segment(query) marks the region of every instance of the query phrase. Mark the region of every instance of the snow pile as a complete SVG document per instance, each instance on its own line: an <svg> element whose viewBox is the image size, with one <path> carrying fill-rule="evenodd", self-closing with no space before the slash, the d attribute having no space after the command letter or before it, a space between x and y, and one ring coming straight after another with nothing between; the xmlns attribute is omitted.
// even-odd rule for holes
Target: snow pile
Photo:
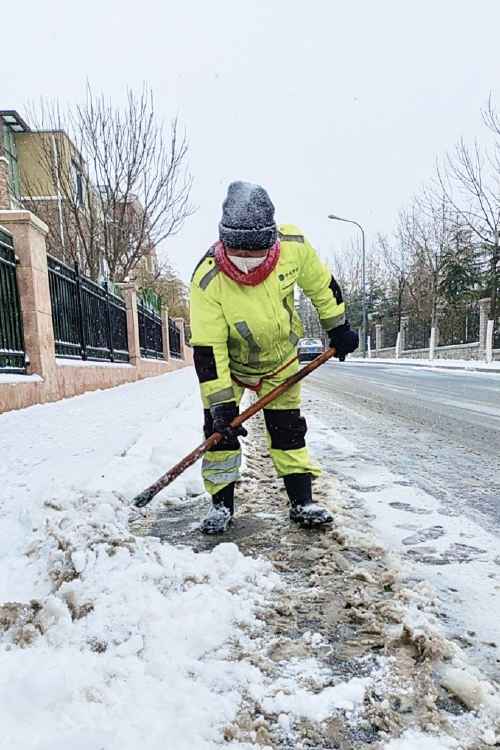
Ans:
<svg viewBox="0 0 500 750"><path fill-rule="evenodd" d="M464 664L459 666L453 665L446 665L440 671L440 683L448 690L455 695L468 707L475 710L479 710L484 709L490 715L498 719L500 718L500 693L491 683L481 678L479 673L474 673Z"/></svg>
<svg viewBox="0 0 500 750"><path fill-rule="evenodd" d="M3 490L1 501L0 630L0 718L3 744L11 750L99 750L164 749L206 750L220 746L226 724L234 720L246 689L259 690L262 673L249 663L230 659L235 649L252 652L258 613L277 580L267 563L242 556L234 544L221 544L210 553L199 554L162 544L152 537L138 538L129 533L129 502L109 488L116 482L129 497L158 474L183 452L185 443L199 437L199 405L192 397L193 375L185 372L0 417L0 450L4 458L0 473ZM190 494L199 481L199 467L175 489L178 501Z"/></svg>
<svg viewBox="0 0 500 750"><path fill-rule="evenodd" d="M384 750L451 750L454 748L459 748L459 744L457 740L446 736L426 734L412 730L408 730L400 738L392 740L388 743L384 745Z"/></svg>
<svg viewBox="0 0 500 750"><path fill-rule="evenodd" d="M115 496L80 497L52 513L25 552L51 580L51 593L35 604L35 614L27 624L24 617L4 633L0 655L0 713L4 740L10 748L58 748L77 747L136 748L147 741L147 748L164 747L166 735L175 748L208 748L221 737L221 728L237 714L243 688L261 681L260 671L243 663L225 661L229 641L248 640L243 629L255 626L255 609L273 585L273 577L266 564L242 556L234 544L221 544L210 554L198 554L160 544L157 540L132 538L127 530L128 507ZM14 644L26 646L21 652ZM22 720L29 715L30 724Z"/></svg>
<svg viewBox="0 0 500 750"><path fill-rule="evenodd" d="M32 618L22 617L4 633L0 655L0 713L4 740L10 748L56 748L77 747L136 748L147 741L147 748L164 747L165 735L175 748L208 748L221 737L222 726L234 718L240 703L242 689L261 680L260 671L243 663L226 661L229 643L249 640L244 630L255 626L255 610L274 583L267 565L242 556L234 544L221 544L210 554L198 554L160 544L157 540L132 538L127 530L128 507L114 496L81 497L49 517L26 551L51 583L51 593L35 604ZM30 715L30 725L22 720Z"/></svg>
<svg viewBox="0 0 500 750"><path fill-rule="evenodd" d="M367 686L372 682L369 678L359 678L355 677L349 681L325 688L320 693L312 693L304 689L292 685L292 692L286 693L282 691L277 692L274 696L265 698L262 704L265 713L291 714L295 717L312 721L323 721L330 717L335 710L351 712L363 702Z"/></svg>

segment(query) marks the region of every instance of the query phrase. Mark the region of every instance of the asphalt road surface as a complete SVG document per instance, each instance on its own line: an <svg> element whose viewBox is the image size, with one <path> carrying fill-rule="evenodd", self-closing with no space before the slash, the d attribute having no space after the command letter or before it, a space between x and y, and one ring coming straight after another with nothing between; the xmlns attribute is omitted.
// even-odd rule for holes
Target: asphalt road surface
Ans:
<svg viewBox="0 0 500 750"><path fill-rule="evenodd" d="M500 374L441 370L407 366L347 362L326 364L306 380L305 397L309 394L312 401L320 398L335 424L369 456L373 456L374 464L383 464L442 501L453 514L469 515L491 532L500 534Z"/></svg>

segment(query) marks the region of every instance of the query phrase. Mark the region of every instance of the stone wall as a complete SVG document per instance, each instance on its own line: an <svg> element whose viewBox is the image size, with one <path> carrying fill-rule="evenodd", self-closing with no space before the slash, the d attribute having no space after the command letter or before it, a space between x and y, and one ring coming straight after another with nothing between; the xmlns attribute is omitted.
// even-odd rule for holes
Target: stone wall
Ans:
<svg viewBox="0 0 500 750"><path fill-rule="evenodd" d="M438 347L436 350L436 359L449 359L472 360L479 360L481 357L480 347L479 342L475 343L451 345Z"/></svg>
<svg viewBox="0 0 500 750"><path fill-rule="evenodd" d="M477 361L484 361L483 351L481 352L479 343L474 343L470 344L464 344L436 347L434 361L447 359ZM421 348L423 349L407 350L400 352L398 359L416 359L429 360L430 356L430 348ZM373 358L382 359L396 359L396 347L391 347L378 350L373 349L371 353ZM493 361L500 361L500 349L493 350ZM362 353L357 351L353 356L356 358L362 358Z"/></svg>
<svg viewBox="0 0 500 750"><path fill-rule="evenodd" d="M372 350L372 356L378 358L388 358L392 359L396 358L396 347L388 347L386 348L376 349Z"/></svg>
<svg viewBox="0 0 500 750"><path fill-rule="evenodd" d="M479 300L480 315L479 326L479 342L439 346L439 331L438 327L432 329L428 347L410 350L405 348L407 341L407 332L409 324L409 316L401 316L401 327L398 337L398 347L384 347L384 322L376 324L375 348L372 348L368 355L374 358L401 359L443 360L448 359L479 361L489 361L489 351L492 345L493 328L487 329L493 322L489 321L490 297ZM492 361L500 361L500 350L492 350L491 357ZM354 356L358 358L364 356L360 348Z"/></svg>
<svg viewBox="0 0 500 750"><path fill-rule="evenodd" d="M176 321L181 330L181 359L171 358L168 347L168 311L163 310L164 332L164 360L147 360L141 358L140 351L136 293L134 287L126 287L124 291L127 307L127 322L130 364L88 362L56 359L45 242L48 227L29 211L0 210L0 226L13 236L15 249L18 260L17 276L21 303L26 353L29 359L27 376L0 375L0 413L77 395L93 390L110 388L121 384L159 375L192 365L191 349L185 344L182 320Z"/></svg>

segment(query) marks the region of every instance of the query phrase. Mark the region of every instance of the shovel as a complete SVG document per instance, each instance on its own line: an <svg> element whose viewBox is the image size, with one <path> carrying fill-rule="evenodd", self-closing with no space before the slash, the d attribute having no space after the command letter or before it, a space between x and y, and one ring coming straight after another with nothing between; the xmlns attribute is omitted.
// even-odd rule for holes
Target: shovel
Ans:
<svg viewBox="0 0 500 750"><path fill-rule="evenodd" d="M198 461L204 454L220 442L223 438L222 433L214 432L211 436L164 474L155 482L134 498L133 502L136 507L140 508L145 506L162 490L168 486L188 468ZM237 428L251 417L264 408L277 397L286 391L320 366L336 355L336 348L329 348L296 373L292 375L266 395L256 401L229 423L232 428Z"/></svg>

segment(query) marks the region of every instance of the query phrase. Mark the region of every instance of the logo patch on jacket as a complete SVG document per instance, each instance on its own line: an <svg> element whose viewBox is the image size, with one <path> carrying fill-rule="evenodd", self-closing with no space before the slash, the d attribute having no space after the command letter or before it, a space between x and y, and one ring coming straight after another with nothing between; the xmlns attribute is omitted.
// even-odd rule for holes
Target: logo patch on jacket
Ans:
<svg viewBox="0 0 500 750"><path fill-rule="evenodd" d="M290 271L284 272L280 272L278 276L278 277L280 281L284 281L293 276L295 281L295 279L298 273L298 267L294 267L289 270Z"/></svg>

